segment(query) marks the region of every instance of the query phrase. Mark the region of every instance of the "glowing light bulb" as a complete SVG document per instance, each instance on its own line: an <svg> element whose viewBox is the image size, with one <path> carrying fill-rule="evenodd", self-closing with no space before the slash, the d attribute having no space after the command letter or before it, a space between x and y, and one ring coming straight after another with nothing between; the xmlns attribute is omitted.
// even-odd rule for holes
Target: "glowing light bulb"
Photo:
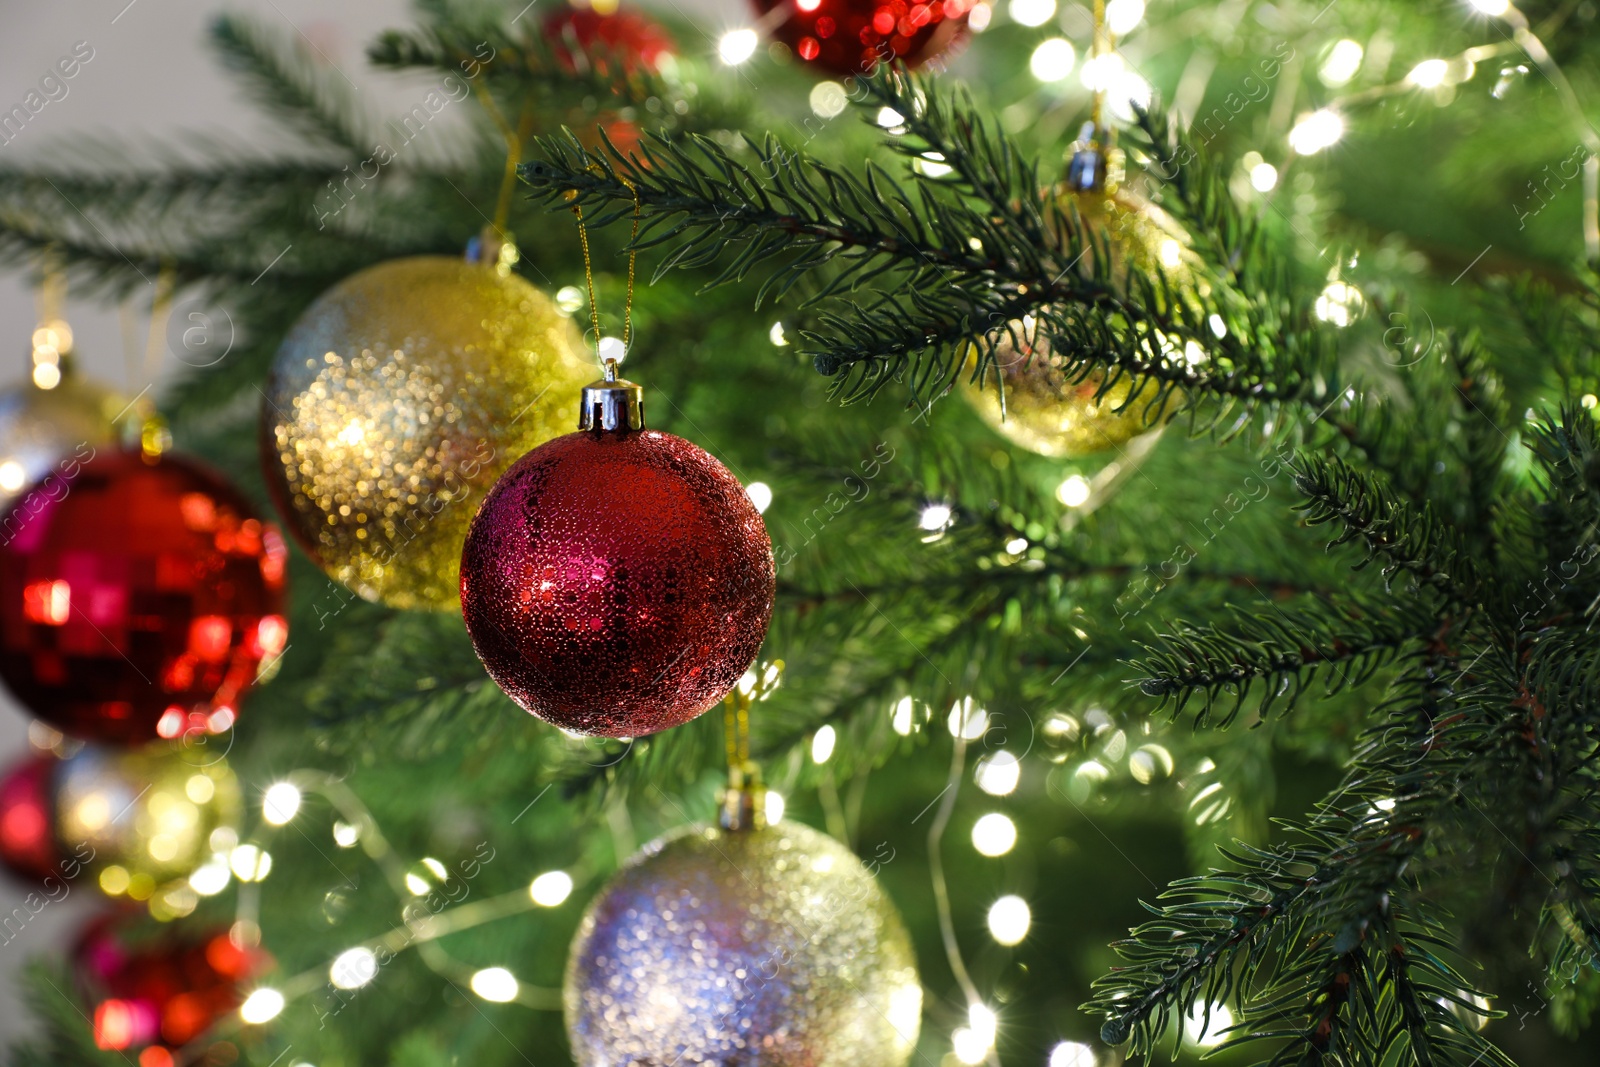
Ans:
<svg viewBox="0 0 1600 1067"><path fill-rule="evenodd" d="M759 481L750 483L746 488L746 494L749 498L759 513L764 513L771 504L773 497L773 491L767 484Z"/></svg>
<svg viewBox="0 0 1600 1067"><path fill-rule="evenodd" d="M932 532L942 530L950 524L953 516L953 511L951 507L945 504L929 504L922 511L919 518L919 527L923 530Z"/></svg>
<svg viewBox="0 0 1600 1067"><path fill-rule="evenodd" d="M1095 1058L1093 1050L1090 1046L1077 1042L1061 1042L1052 1049L1047 1067L1095 1067Z"/></svg>
<svg viewBox="0 0 1600 1067"><path fill-rule="evenodd" d="M432 888L426 880L416 873L407 873L404 877L404 881L408 890L415 896L426 896Z"/></svg>
<svg viewBox="0 0 1600 1067"><path fill-rule="evenodd" d="M719 57L725 65L734 66L747 62L756 51L759 41L757 33L751 29L745 28L730 31L723 35L718 44Z"/></svg>
<svg viewBox="0 0 1600 1067"><path fill-rule="evenodd" d="M242 1021L248 1024L259 1025L271 1021L281 1013L286 1003L283 994L272 988L260 988L251 993L239 1008L239 1014Z"/></svg>
<svg viewBox="0 0 1600 1067"><path fill-rule="evenodd" d="M278 782L269 787L263 798L262 807L264 819L271 825L282 826L292 820L300 808L302 797L300 790L289 782Z"/></svg>
<svg viewBox="0 0 1600 1067"><path fill-rule="evenodd" d="M273 859L269 853L252 844L243 844L233 849L230 858L230 866L233 873L241 882L261 882L270 874Z"/></svg>
<svg viewBox="0 0 1600 1067"><path fill-rule="evenodd" d="M885 106L880 109L876 117L876 124L887 130L893 131L904 124L904 117L893 108Z"/></svg>
<svg viewBox="0 0 1600 1067"><path fill-rule="evenodd" d="M1436 88L1444 84L1449 70L1449 64L1444 59L1429 59L1417 64L1407 75L1406 81L1416 87L1426 89Z"/></svg>
<svg viewBox="0 0 1600 1067"><path fill-rule="evenodd" d="M1249 175L1252 187L1259 192L1268 192L1275 188L1279 179L1279 173L1276 167L1269 163L1263 162L1251 168Z"/></svg>
<svg viewBox="0 0 1600 1067"><path fill-rule="evenodd" d="M987 923L990 933L1000 945L1013 946L1024 940L1031 926L1031 911L1025 900L1016 895L1007 895L996 900L991 906L987 915Z"/></svg>
<svg viewBox="0 0 1600 1067"><path fill-rule="evenodd" d="M782 347L789 346L789 342L786 336L783 323L780 321L774 323L769 331L769 340L775 346Z"/></svg>
<svg viewBox="0 0 1600 1067"><path fill-rule="evenodd" d="M1345 124L1341 115L1330 109L1324 108L1301 118L1290 132L1288 139L1291 149L1302 155L1312 155L1336 144L1344 136Z"/></svg>
<svg viewBox="0 0 1600 1067"><path fill-rule="evenodd" d="M369 948L357 947L344 951L332 962L329 972L329 980L338 989L358 989L370 983L377 976L378 964L375 954Z"/></svg>
<svg viewBox="0 0 1600 1067"><path fill-rule="evenodd" d="M1064 80L1071 72L1076 63L1076 52L1071 42L1062 37L1048 39L1040 43L1032 53L1029 63L1030 71L1038 81L1048 83Z"/></svg>
<svg viewBox="0 0 1600 1067"><path fill-rule="evenodd" d="M510 971L501 967L491 967L474 972L470 980L470 985L474 993L484 1000L496 1003L510 1002L516 998L519 990L518 981Z"/></svg>
<svg viewBox="0 0 1600 1067"><path fill-rule="evenodd" d="M979 818L975 823L972 830L972 840L974 848L982 855L990 857L998 857L1007 854L1014 848L1017 838L1015 823L1003 813L989 813Z"/></svg>
<svg viewBox="0 0 1600 1067"><path fill-rule="evenodd" d="M226 862L219 858L214 858L194 870L188 880L189 887L202 896L213 896L223 892L231 879L231 873Z"/></svg>
<svg viewBox="0 0 1600 1067"><path fill-rule="evenodd" d="M998 1017L994 1011L981 1003L969 1003L968 1020L969 1028L989 1046L993 1045L998 1030Z"/></svg>
<svg viewBox="0 0 1600 1067"><path fill-rule="evenodd" d="M9 492L15 492L21 489L26 482L26 472L20 463L15 460L7 460L0 464L0 489Z"/></svg>
<svg viewBox="0 0 1600 1067"><path fill-rule="evenodd" d="M810 753L814 763L819 764L826 763L833 753L836 743L837 737L835 728L831 725L824 725L814 734Z"/></svg>
<svg viewBox="0 0 1600 1067"><path fill-rule="evenodd" d="M1056 0L1011 0L1008 9L1011 19L1021 25L1028 27L1037 27L1043 25L1054 17L1057 7Z"/></svg>
<svg viewBox="0 0 1600 1067"><path fill-rule="evenodd" d="M901 736L909 736L915 727L914 714L914 700L908 696L898 701L892 710L891 721L894 731Z"/></svg>
<svg viewBox="0 0 1600 1067"><path fill-rule="evenodd" d="M1364 50L1362 44L1350 39L1342 39L1335 44L1324 61L1319 71L1319 77L1325 85L1332 87L1342 86L1351 81L1358 72L1364 58Z"/></svg>
<svg viewBox="0 0 1600 1067"><path fill-rule="evenodd" d="M947 726L951 735L970 741L980 739L987 733L989 726L988 712L980 707L974 707L973 701L968 697L957 701L953 704L947 719Z"/></svg>
<svg viewBox="0 0 1600 1067"><path fill-rule="evenodd" d="M973 1030L963 1027L952 1032L952 1045L955 1056L962 1064L973 1065L981 1063L987 1058L989 1043Z"/></svg>
<svg viewBox="0 0 1600 1067"><path fill-rule="evenodd" d="M565 901L572 891L574 883L570 875L563 871L558 870L542 873L533 880L529 890L531 899L537 904L546 907L556 907Z"/></svg>
<svg viewBox="0 0 1600 1067"><path fill-rule="evenodd" d="M1009 752L1002 751L986 756L980 760L975 771L975 780L980 789L991 795L998 796L1008 795L1014 791L1019 783L1021 766L1019 760Z"/></svg>
<svg viewBox="0 0 1600 1067"><path fill-rule="evenodd" d="M1226 1040L1225 1031L1234 1024L1234 1018L1228 1007L1222 1004L1211 1004L1207 1013L1207 1005L1196 1003L1186 1016L1184 1022L1184 1033L1190 1043L1202 1048L1216 1047Z"/></svg>
<svg viewBox="0 0 1600 1067"><path fill-rule="evenodd" d="M1124 36L1136 29L1145 16L1146 0L1112 0L1106 5L1104 14L1107 28L1116 36Z"/></svg>
<svg viewBox="0 0 1600 1067"><path fill-rule="evenodd" d="M351 848L359 841L359 831L358 826L340 821L335 821L332 828L332 834L336 844L341 848Z"/></svg>
<svg viewBox="0 0 1600 1067"><path fill-rule="evenodd" d="M1061 503L1068 507L1078 507L1085 503L1089 498L1091 491L1090 482L1080 475L1074 474L1065 479L1058 487L1056 494Z"/></svg>

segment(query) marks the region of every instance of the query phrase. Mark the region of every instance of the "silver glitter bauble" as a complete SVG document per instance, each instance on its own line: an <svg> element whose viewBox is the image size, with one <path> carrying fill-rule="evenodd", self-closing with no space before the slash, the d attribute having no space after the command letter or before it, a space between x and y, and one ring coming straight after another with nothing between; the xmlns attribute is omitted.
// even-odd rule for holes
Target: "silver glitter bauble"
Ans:
<svg viewBox="0 0 1600 1067"><path fill-rule="evenodd" d="M855 855L836 840L802 825L785 822L775 826L733 830L696 826L653 842L623 868L589 907L571 948L563 992L572 1053L580 1067L633 1067L702 1064L741 1067L904 1067L912 1055L920 1025L922 991L908 935L893 905Z"/></svg>

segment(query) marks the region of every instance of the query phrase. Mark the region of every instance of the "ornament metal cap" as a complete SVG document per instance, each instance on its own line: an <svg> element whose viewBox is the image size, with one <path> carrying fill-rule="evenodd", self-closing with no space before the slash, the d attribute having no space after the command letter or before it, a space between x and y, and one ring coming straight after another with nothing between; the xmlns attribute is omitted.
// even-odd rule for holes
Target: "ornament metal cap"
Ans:
<svg viewBox="0 0 1600 1067"><path fill-rule="evenodd" d="M1081 128L1078 138L1070 147L1065 182L1067 189L1072 192L1083 193L1093 192L1112 193L1121 185L1123 178L1123 158L1120 150L1107 145L1103 132L1089 121Z"/></svg>
<svg viewBox="0 0 1600 1067"><path fill-rule="evenodd" d="M617 377L616 360L608 358L605 362L605 378L582 387L578 427L579 431L597 431L621 433L642 430L645 426L643 410L642 387L635 383Z"/></svg>
<svg viewBox="0 0 1600 1067"><path fill-rule="evenodd" d="M753 761L746 760L741 764L730 767L728 786L723 793L718 820L719 827L727 831L745 831L765 828L768 824L766 813L766 789L762 783L760 769Z"/></svg>

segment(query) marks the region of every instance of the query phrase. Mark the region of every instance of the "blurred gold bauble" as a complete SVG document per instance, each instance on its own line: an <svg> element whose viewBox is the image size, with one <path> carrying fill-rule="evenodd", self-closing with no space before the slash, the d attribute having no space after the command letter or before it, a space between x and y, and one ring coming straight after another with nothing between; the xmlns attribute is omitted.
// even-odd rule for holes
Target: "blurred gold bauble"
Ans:
<svg viewBox="0 0 1600 1067"><path fill-rule="evenodd" d="M242 801L239 781L224 759L199 746L155 745L133 749L86 745L58 765L54 774L54 805L56 833L64 855L77 857L108 895L144 900L188 876L216 854L229 852L237 843Z"/></svg>
<svg viewBox="0 0 1600 1067"><path fill-rule="evenodd" d="M921 987L909 938L893 906L870 873L846 846L803 825L787 823L738 830L692 827L651 844L615 875L585 914L570 952L563 996L571 1047L579 1067L612 1067L624 1064L760 1064L766 1067L905 1067L913 1053L920 1025Z"/></svg>
<svg viewBox="0 0 1600 1067"><path fill-rule="evenodd" d="M0 390L0 509L9 506L23 490L55 472L69 478L75 473L76 465L57 471L60 466L82 463L117 440L116 418L130 409L127 398L78 374L67 356L48 369L55 372L43 380L55 382L51 388L42 388L31 381L22 381Z"/></svg>
<svg viewBox="0 0 1600 1067"><path fill-rule="evenodd" d="M1097 398L1106 376L1098 368L1073 381L1082 364L1075 366L1070 353L1056 353L1031 315L993 332L994 356L981 385L973 379L980 360L977 345L969 347L961 382L962 392L986 423L1017 446L1045 456L1073 458L1109 449L1157 427L1183 400L1175 391L1157 403L1158 383L1125 375ZM1064 240L1075 233L1088 248L1075 270L1092 271L1095 241L1109 249L1112 279L1120 288L1130 269L1141 275L1163 274L1179 298L1196 287L1190 263L1194 260L1176 223L1156 206L1130 192L1058 192L1054 223Z"/></svg>
<svg viewBox="0 0 1600 1067"><path fill-rule="evenodd" d="M287 524L327 573L364 597L402 608L450 608L459 602L459 558L470 521L483 494L519 455L576 426L579 390L598 373L576 330L548 297L506 270L447 257L424 256L391 261L363 270L319 297L294 325L274 359L263 408L263 455L270 485Z"/></svg>

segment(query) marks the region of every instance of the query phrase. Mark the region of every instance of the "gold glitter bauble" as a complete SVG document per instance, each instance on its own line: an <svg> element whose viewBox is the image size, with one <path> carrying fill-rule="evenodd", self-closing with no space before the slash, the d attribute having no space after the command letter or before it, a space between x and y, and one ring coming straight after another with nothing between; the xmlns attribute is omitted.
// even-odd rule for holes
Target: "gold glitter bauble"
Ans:
<svg viewBox="0 0 1600 1067"><path fill-rule="evenodd" d="M269 480L286 523L329 575L366 598L402 608L449 608L459 602L459 558L470 521L484 493L519 455L576 426L579 390L598 373L575 328L548 297L517 276L464 260L428 256L391 261L358 272L317 299L295 324L275 357L263 407L263 451Z"/></svg>
<svg viewBox="0 0 1600 1067"><path fill-rule="evenodd" d="M973 379L980 360L976 345L969 348L960 387L982 419L1013 444L1042 455L1069 459L1109 449L1155 428L1181 403L1181 397L1174 392L1157 402L1158 384L1124 375L1097 398L1106 376L1098 368L1073 381L1082 364L1075 367L1069 354L1055 352L1031 315L994 332L994 359L981 386ZM1163 274L1178 294L1195 287L1189 264L1193 257L1174 221L1158 208L1133 193L1063 192L1057 198L1056 224L1064 235L1088 228L1109 250L1112 277L1120 286L1129 268L1142 275ZM1092 269L1093 244L1076 269Z"/></svg>
<svg viewBox="0 0 1600 1067"><path fill-rule="evenodd" d="M572 1052L579 1067L620 1067L624 1065L757 1064L767 1067L902 1067L910 1061L920 1026L921 988L908 935L893 905L854 853L833 839L800 824L735 830L693 827L650 844L614 877L585 914L570 953L563 993Z"/></svg>
<svg viewBox="0 0 1600 1067"><path fill-rule="evenodd" d="M108 895L146 900L171 883L187 878L215 854L228 852L237 843L242 804L240 782L225 760L204 747L159 744L133 750L87 745L58 765L54 773L55 830L63 855L76 855Z"/></svg>
<svg viewBox="0 0 1600 1067"><path fill-rule="evenodd" d="M54 473L67 481L74 477L78 466L117 440L116 418L130 409L127 398L76 373L66 356L60 363L61 377L55 386L45 390L26 380L0 390L0 510L9 505L22 491Z"/></svg>

